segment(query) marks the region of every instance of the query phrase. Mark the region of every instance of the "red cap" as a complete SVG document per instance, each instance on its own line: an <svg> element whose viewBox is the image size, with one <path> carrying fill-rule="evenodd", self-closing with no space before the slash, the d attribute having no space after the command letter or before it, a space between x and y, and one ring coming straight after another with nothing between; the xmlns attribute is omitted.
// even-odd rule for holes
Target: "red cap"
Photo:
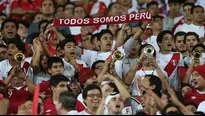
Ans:
<svg viewBox="0 0 205 116"><path fill-rule="evenodd" d="M200 66L196 66L193 70L193 71L197 71L205 80L205 72L204 68L205 70L205 65L198 65Z"/></svg>
<svg viewBox="0 0 205 116"><path fill-rule="evenodd" d="M5 87L6 85L3 80L0 80L0 84L4 85Z"/></svg>
<svg viewBox="0 0 205 116"><path fill-rule="evenodd" d="M80 77L78 77L79 79L80 84L83 84L87 79L91 78L96 75L97 75L94 71L88 68L81 68L78 76Z"/></svg>

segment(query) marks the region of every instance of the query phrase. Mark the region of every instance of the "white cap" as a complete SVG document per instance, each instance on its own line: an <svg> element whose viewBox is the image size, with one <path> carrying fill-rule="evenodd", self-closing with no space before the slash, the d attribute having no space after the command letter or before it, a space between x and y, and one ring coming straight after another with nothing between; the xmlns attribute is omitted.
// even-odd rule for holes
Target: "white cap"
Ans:
<svg viewBox="0 0 205 116"><path fill-rule="evenodd" d="M107 105L110 101L112 98L120 96L120 94L118 93L113 93L109 95L108 95L105 100L105 105Z"/></svg>

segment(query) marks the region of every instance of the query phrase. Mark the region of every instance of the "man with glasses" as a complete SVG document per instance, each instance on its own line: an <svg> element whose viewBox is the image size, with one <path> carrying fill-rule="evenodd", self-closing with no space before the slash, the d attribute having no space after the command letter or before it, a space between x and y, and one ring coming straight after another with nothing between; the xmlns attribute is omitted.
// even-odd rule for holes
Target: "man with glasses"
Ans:
<svg viewBox="0 0 205 116"><path fill-rule="evenodd" d="M82 94L84 103L86 104L87 108L84 110L80 112L79 111L79 115L95 115L101 102L102 96L102 92L100 87L96 85L90 84L92 85L89 85L84 89Z"/></svg>

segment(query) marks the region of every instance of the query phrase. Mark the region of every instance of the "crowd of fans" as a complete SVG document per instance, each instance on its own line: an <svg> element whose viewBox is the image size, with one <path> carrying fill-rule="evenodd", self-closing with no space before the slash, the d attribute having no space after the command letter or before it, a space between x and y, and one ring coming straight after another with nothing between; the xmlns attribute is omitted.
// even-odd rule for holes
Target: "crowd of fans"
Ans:
<svg viewBox="0 0 205 116"><path fill-rule="evenodd" d="M0 0L0 115L32 115L34 100L38 101L37 111L38 115L156 115L168 115L172 114L177 115L192 115L194 114L205 115L205 27L204 23L205 19L205 0ZM152 21L131 22L124 24L115 24L101 25L103 24L80 26L53 26L53 19L74 19L110 16L114 16L147 11L152 14ZM34 99L35 88L40 85L39 97Z"/></svg>

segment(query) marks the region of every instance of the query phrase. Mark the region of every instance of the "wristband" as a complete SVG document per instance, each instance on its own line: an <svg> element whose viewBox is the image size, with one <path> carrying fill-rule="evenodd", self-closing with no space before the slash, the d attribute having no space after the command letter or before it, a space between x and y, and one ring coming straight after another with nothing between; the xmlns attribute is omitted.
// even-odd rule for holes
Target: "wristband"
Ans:
<svg viewBox="0 0 205 116"><path fill-rule="evenodd" d="M141 25L140 28L142 31L146 31L145 30Z"/></svg>

